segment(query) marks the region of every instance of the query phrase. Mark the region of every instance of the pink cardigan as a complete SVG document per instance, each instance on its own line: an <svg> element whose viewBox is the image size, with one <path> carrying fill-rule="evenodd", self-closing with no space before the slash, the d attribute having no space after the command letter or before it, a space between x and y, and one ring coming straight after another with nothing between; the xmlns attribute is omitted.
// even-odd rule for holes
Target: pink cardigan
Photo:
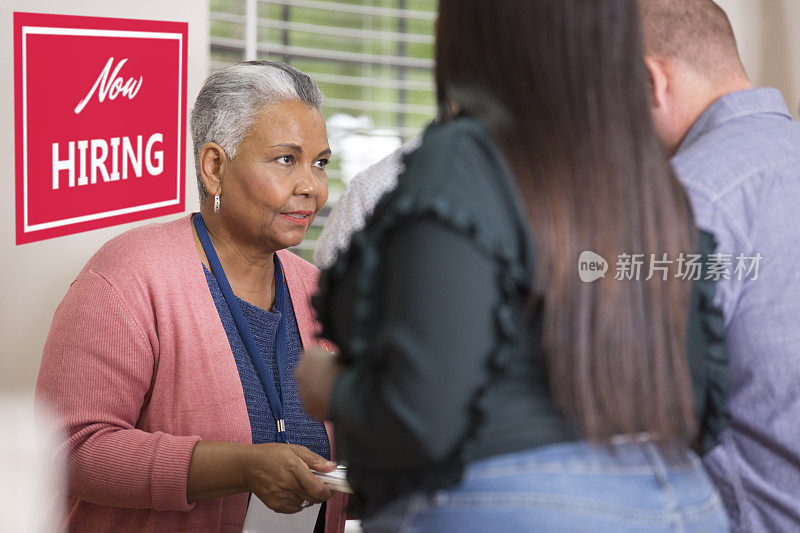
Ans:
<svg viewBox="0 0 800 533"><path fill-rule="evenodd" d="M251 430L238 370L208 286L194 242L189 216L167 223L147 225L122 234L105 244L88 262L57 309L45 347L37 384L37 401L45 401L53 407L66 434L63 450L69 476L69 529L84 531L242 531L249 496L242 494L191 504L186 501L186 490L189 462L195 445L199 440L251 443ZM288 251L278 251L304 346L317 344L317 329L310 305L310 295L315 291L318 269ZM343 532L345 517L344 500L339 492L327 504L326 532Z"/></svg>

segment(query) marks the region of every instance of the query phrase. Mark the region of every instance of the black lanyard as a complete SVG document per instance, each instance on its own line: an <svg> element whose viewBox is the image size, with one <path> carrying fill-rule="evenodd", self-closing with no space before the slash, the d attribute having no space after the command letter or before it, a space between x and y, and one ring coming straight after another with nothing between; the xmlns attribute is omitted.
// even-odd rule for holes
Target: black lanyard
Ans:
<svg viewBox="0 0 800 533"><path fill-rule="evenodd" d="M275 300L274 307L281 315L277 330L276 347L276 358L279 376L280 390L276 390L275 384L270 372L256 344L239 302L233 292L211 241L201 213L193 215L193 223L214 275L217 281L259 378L266 393L269 405L276 421L278 441L287 442L282 396L286 345L286 304L287 298L282 269L277 253L273 254L275 269Z"/></svg>

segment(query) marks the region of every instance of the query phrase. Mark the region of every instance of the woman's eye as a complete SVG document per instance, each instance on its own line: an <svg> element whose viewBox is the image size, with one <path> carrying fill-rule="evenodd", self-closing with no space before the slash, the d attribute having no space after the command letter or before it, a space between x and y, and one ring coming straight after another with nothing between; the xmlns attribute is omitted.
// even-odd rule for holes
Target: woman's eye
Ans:
<svg viewBox="0 0 800 533"><path fill-rule="evenodd" d="M291 155L283 155L278 158L277 161L282 164L288 165L293 163L295 158Z"/></svg>
<svg viewBox="0 0 800 533"><path fill-rule="evenodd" d="M325 168L329 162L329 160L327 159L320 159L315 162L315 166L316 166L319 168Z"/></svg>

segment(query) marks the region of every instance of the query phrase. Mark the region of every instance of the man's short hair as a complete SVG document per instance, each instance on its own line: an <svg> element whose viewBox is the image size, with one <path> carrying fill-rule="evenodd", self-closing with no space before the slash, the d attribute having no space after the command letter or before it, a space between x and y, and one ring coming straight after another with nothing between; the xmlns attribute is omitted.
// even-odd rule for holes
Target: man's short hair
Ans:
<svg viewBox="0 0 800 533"><path fill-rule="evenodd" d="M716 81L744 73L732 27L725 11L712 0L639 0L643 36L646 54L680 60L697 71Z"/></svg>

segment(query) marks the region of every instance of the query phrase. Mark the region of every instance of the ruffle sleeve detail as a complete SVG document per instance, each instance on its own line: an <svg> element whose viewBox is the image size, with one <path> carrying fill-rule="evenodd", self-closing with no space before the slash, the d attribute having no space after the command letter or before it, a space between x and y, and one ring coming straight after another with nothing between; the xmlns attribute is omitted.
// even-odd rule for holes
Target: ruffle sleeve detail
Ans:
<svg viewBox="0 0 800 533"><path fill-rule="evenodd" d="M702 453L706 452L716 445L720 433L728 426L729 418L727 404L730 387L729 358L726 343L725 324L722 311L714 302L716 284L713 279L707 279L708 256L714 252L716 241L712 235L700 230L699 250L704 260L703 276L694 282L697 306L695 311L699 321L701 345L705 370L704 395L704 405L699 411L701 415L699 441Z"/></svg>
<svg viewBox="0 0 800 533"><path fill-rule="evenodd" d="M377 297L383 264L381 250L393 229L413 221L424 220L433 221L468 238L476 248L496 265L496 286L499 302L493 310L495 333L495 342L487 361L484 383L474 394L470 403L470 422L468 430L444 468L457 479L465 463L470 460L471 448L487 415L487 392L505 373L514 344L520 341L520 332L514 320L513 309L529 292L532 278L512 240L500 237L487 230L486 224L474 210L444 194L436 195L394 191L382 199L366 229L353 237L350 248L343 251L332 267L322 272L320 279L320 291L313 302L323 327L322 336L331 339L340 346L345 359L371 369L380 364L381 354L368 353L375 328L374 319L379 313ZM331 288L353 272L357 273L351 302L352 320L347 338L339 338L331 325L335 323ZM425 472L419 472L412 483L426 485ZM442 481L442 470L438 468L430 481L436 484Z"/></svg>

